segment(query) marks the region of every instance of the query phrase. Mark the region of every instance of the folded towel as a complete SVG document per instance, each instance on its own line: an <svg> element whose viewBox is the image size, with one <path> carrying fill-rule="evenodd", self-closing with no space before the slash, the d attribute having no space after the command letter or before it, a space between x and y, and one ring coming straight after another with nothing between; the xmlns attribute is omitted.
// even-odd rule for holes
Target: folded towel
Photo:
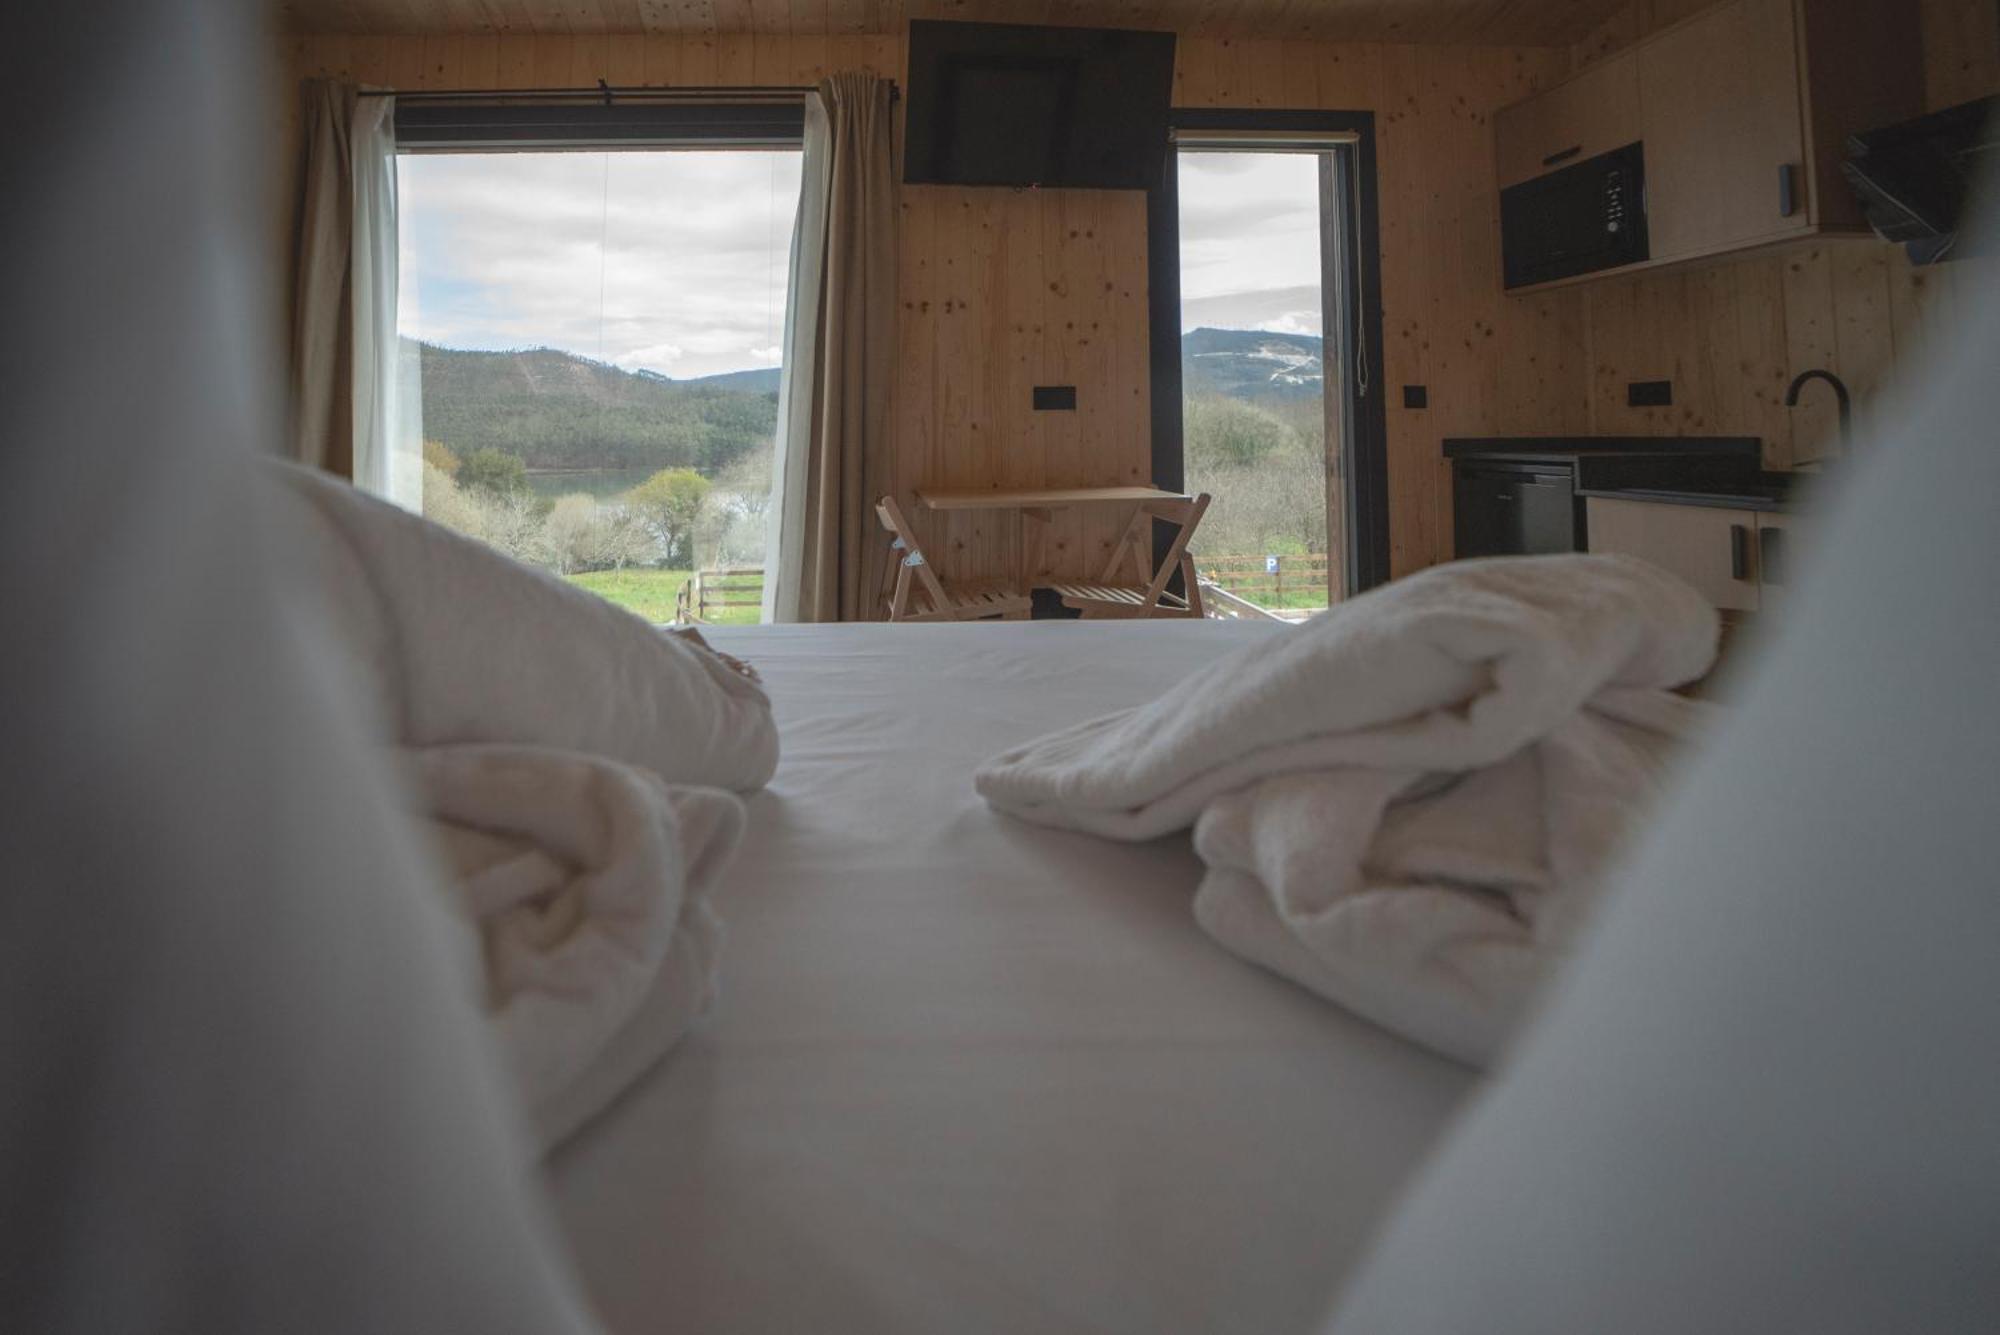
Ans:
<svg viewBox="0 0 2000 1335"><path fill-rule="evenodd" d="M407 753L407 769L454 884L456 905L479 938L485 966L486 1003L546 1148L558 1143L678 1041L713 998L721 933L705 898L740 838L745 814L740 798L718 789L667 785L649 773L610 760L534 747L469 745L432 747Z"/></svg>
<svg viewBox="0 0 2000 1335"><path fill-rule="evenodd" d="M489 742L547 746L609 757L648 769L666 781L753 791L768 781L778 761L778 740L768 698L757 683L695 640L663 632L597 597L312 470L274 463L269 470L284 521L296 526L310 551L340 632L391 731L404 746Z"/></svg>
<svg viewBox="0 0 2000 1335"><path fill-rule="evenodd" d="M1209 868L1194 901L1199 924L1224 947L1428 1047L1476 1067L1492 1062L1529 1009L1533 995L1570 946L1621 845L1660 795L1672 753L1703 722L1710 707L1666 693L1621 692L1574 715L1541 739L1495 765L1458 776L1353 768L1271 778L1213 801L1195 826L1195 848Z"/></svg>
<svg viewBox="0 0 2000 1335"><path fill-rule="evenodd" d="M1136 840L1195 824L1195 848L1209 868L1194 902L1198 923L1225 947L1446 1055L1477 1065L1492 1060L1578 928L1617 849L1661 787L1671 751L1705 722L1711 707L1669 693L1713 662L1718 618L1698 594L1665 572L1623 557L1567 556L1458 563L1432 569L1329 610L1284 642L1224 658L1148 705L1077 726L997 757L978 772L977 786L995 806L1032 820Z"/></svg>
<svg viewBox="0 0 2000 1335"><path fill-rule="evenodd" d="M1354 766L1393 770L1464 771L1496 762L1549 731L1606 688L1666 689L1698 678L1714 660L1717 614L1693 589L1656 567L1622 556L1566 555L1460 562L1434 567L1339 605L1302 625L1294 635L1219 659L1147 705L1078 724L992 758L977 770L976 788L993 806L1027 820L1125 839L1146 839L1188 826L1212 799L1273 775Z"/></svg>
<svg viewBox="0 0 2000 1335"><path fill-rule="evenodd" d="M485 944L487 1004L547 1149L596 1111L685 1034L713 996L721 932L703 895L738 840L744 811L733 793L759 789L775 770L779 746L768 697L745 666L712 651L695 635L664 632L585 592L317 472L276 463L266 471L277 519L295 529L325 591L335 628L394 743L407 754L419 805L454 878L456 897Z"/></svg>

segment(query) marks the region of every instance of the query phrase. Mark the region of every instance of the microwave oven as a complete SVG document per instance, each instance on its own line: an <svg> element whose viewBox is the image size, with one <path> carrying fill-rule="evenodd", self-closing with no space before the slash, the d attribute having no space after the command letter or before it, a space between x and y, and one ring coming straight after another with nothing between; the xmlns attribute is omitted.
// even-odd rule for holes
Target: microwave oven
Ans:
<svg viewBox="0 0 2000 1335"><path fill-rule="evenodd" d="M1502 253L1505 288L1511 289L1619 267L1648 259L1643 146L1636 142L1508 187L1501 192Z"/></svg>

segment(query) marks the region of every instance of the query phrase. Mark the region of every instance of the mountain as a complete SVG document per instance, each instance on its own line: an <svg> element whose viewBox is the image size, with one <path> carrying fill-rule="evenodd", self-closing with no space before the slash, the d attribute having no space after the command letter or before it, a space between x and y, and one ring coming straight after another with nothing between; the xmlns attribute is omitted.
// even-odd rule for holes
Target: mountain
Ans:
<svg viewBox="0 0 2000 1335"><path fill-rule="evenodd" d="M649 372L634 372L559 350L471 351L421 345L424 436L441 441L462 457L482 447L494 447L521 458L528 468L654 469L686 465L711 476L771 438L775 428L777 370L757 370L679 381Z"/></svg>
<svg viewBox="0 0 2000 1335"><path fill-rule="evenodd" d="M1246 400L1293 400L1318 396L1323 388L1322 339L1317 336L1203 328L1184 333L1182 344L1183 390L1187 396L1220 396Z"/></svg>
<svg viewBox="0 0 2000 1335"><path fill-rule="evenodd" d="M741 393L776 394L780 385L781 369L776 367L722 373L675 382L686 386L709 388Z"/></svg>

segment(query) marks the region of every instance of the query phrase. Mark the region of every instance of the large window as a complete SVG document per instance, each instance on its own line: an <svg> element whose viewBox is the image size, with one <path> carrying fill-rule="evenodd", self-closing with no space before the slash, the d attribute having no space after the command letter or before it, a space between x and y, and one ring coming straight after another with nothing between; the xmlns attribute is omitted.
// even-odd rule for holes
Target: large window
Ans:
<svg viewBox="0 0 2000 1335"><path fill-rule="evenodd" d="M1287 617L1325 608L1340 579L1335 549L1329 541L1329 514L1338 514L1338 498L1330 493L1328 396L1322 263L1329 223L1323 216L1322 184L1327 150L1253 150L1201 146L1195 136L1184 136L1177 158L1180 235L1184 470L1187 488L1214 497L1199 533L1194 558L1204 577L1227 591Z"/></svg>
<svg viewBox="0 0 2000 1335"><path fill-rule="evenodd" d="M670 620L690 571L755 570L763 566L791 240L802 166L797 148L732 148L406 152L399 158L400 329L406 367L418 368L424 457L423 508L428 516L658 621ZM756 620L756 577L730 579L712 620Z"/></svg>

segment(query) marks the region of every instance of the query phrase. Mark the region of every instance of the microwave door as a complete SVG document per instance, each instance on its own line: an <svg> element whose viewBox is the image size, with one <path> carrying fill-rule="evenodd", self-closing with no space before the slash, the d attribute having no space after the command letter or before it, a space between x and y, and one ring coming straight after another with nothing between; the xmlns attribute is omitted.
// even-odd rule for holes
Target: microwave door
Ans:
<svg viewBox="0 0 2000 1335"><path fill-rule="evenodd" d="M1647 257L1643 204L1643 162L1641 145L1635 144L1515 185L1502 192L1504 281L1509 288L1556 280L1643 260Z"/></svg>

